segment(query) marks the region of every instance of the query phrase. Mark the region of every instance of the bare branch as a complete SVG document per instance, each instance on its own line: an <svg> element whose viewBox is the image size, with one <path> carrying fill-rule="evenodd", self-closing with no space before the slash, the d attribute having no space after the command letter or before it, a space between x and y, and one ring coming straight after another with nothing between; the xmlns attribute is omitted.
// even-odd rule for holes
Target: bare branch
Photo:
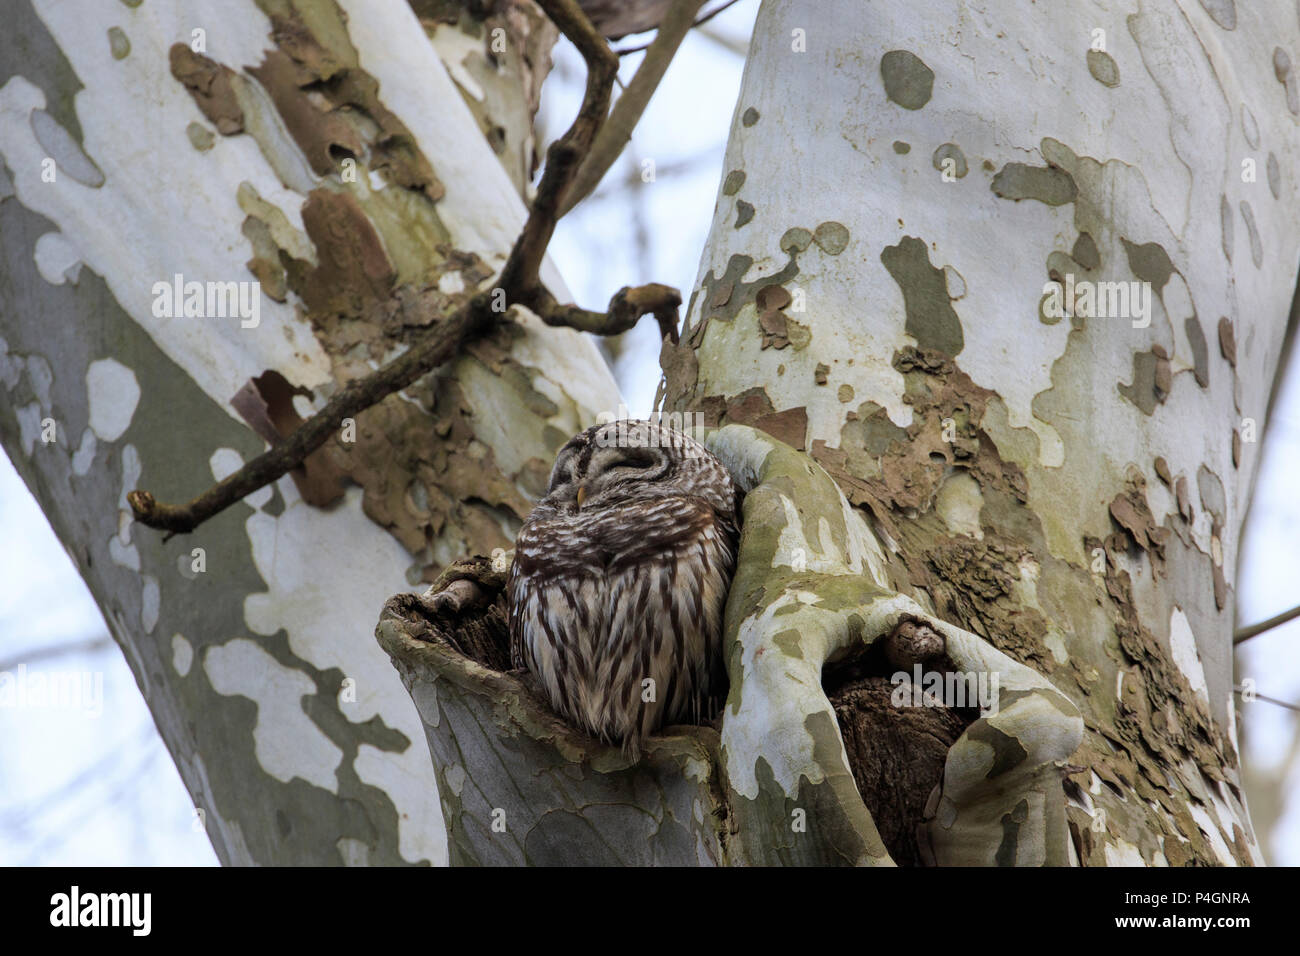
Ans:
<svg viewBox="0 0 1300 956"><path fill-rule="evenodd" d="M335 434L344 421L407 386L454 355L466 337L481 330L493 321L488 292L475 295L447 318L437 323L417 345L371 375L348 382L322 409L301 424L292 434L183 506L157 502L149 491L132 490L127 497L136 519L147 526L174 534L186 533L249 494L273 482L297 466Z"/></svg>
<svg viewBox="0 0 1300 956"><path fill-rule="evenodd" d="M1254 691L1250 699L1264 701L1284 708L1295 712L1300 713L1300 705L1281 700L1255 692ZM1241 686L1235 686L1232 691L1239 696L1243 696L1244 701L1246 692Z"/></svg>
<svg viewBox="0 0 1300 956"><path fill-rule="evenodd" d="M498 320L489 292L483 290L469 298L449 316L436 323L410 350L367 377L348 382L321 410L301 424L290 436L183 506L160 503L145 489L129 492L128 500L138 522L171 534L188 532L249 494L273 482L303 462L308 455L323 445L344 421L407 386L451 358L468 338L482 334ZM603 326L616 327L620 320L589 318L597 314L577 310L565 311L541 285L538 273L556 224L560 204L578 168L587 155L609 110L612 84L617 72L617 59L574 0L539 0L541 7L583 56L589 70L582 105L569 130L548 149L547 160L530 213L501 273L497 286L509 304L538 305L554 318L562 315L573 319L550 324L572 324L585 321L593 332ZM666 299L661 295L638 313L654 309L663 329ZM641 299L637 298L623 309L636 310ZM674 304L672 318L674 336L676 315Z"/></svg>
<svg viewBox="0 0 1300 956"><path fill-rule="evenodd" d="M617 61L604 38L599 35L574 0L540 0L540 5L564 35L574 43L587 64L588 72L583 101L572 126L548 148L546 163L528 219L502 272L500 283L509 298L534 293L539 285L538 272L557 221L561 202L578 168L590 150L600 127L608 114L612 84L617 72Z"/></svg>
<svg viewBox="0 0 1300 956"><path fill-rule="evenodd" d="M1234 632L1233 641L1234 645L1238 645L1249 639L1300 616L1300 605L1265 620L1250 626L1238 629Z"/></svg>
<svg viewBox="0 0 1300 956"><path fill-rule="evenodd" d="M11 671L23 664L32 665L42 661L68 655L83 653L91 653L112 647L114 643L109 635L106 634L86 639L36 648L0 661L0 673Z"/></svg>
<svg viewBox="0 0 1300 956"><path fill-rule="evenodd" d="M646 56L598 134L590 152L577 173L564 201L560 215L565 215L593 191L627 145L636 126L684 38L693 25L693 19L705 0L675 0L663 20Z"/></svg>
<svg viewBox="0 0 1300 956"><path fill-rule="evenodd" d="M702 26L729 7L735 4L739 0L726 0L720 6L700 17L691 24L692 27ZM645 50L653 45L653 41L630 47L622 48L615 51L616 55L620 57ZM662 23L660 27L661 33L663 28Z"/></svg>
<svg viewBox="0 0 1300 956"><path fill-rule="evenodd" d="M681 304L681 295L676 289L662 284L654 283L636 287L623 287L612 297L607 312L603 314L573 306L560 305L547 292L529 305L548 325L571 328L605 336L618 335L631 329L644 314L653 313L659 325L661 338L668 337L675 345L678 341L678 308Z"/></svg>

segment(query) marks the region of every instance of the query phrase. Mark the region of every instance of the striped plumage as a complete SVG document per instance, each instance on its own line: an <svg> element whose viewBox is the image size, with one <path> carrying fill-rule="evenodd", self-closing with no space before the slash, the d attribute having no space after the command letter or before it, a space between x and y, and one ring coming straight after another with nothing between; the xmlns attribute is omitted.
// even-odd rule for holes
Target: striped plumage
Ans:
<svg viewBox="0 0 1300 956"><path fill-rule="evenodd" d="M636 752L641 738L662 726L710 717L725 695L726 681L721 645L723 610L735 560L737 537L736 490L724 467L700 444L680 433L646 422L621 421L586 429L560 450L546 495L522 524L507 587L513 663L535 673L556 711L589 734Z"/></svg>

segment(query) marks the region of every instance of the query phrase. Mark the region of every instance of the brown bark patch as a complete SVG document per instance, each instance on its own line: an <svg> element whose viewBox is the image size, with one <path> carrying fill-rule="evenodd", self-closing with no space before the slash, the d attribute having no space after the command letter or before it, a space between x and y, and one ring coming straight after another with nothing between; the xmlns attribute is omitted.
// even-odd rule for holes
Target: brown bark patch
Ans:
<svg viewBox="0 0 1300 956"><path fill-rule="evenodd" d="M1221 317L1218 324L1218 336L1221 354L1228 363L1235 369L1236 365L1236 349L1235 332L1231 320L1226 317Z"/></svg>
<svg viewBox="0 0 1300 956"><path fill-rule="evenodd" d="M239 79L232 70L193 50L185 43L175 43L169 50L169 64L172 76L184 85L205 117L224 135L236 135L244 130L244 117L233 86Z"/></svg>
<svg viewBox="0 0 1300 956"><path fill-rule="evenodd" d="M379 236L358 202L350 193L334 192L321 188L312 191L302 209L302 217L307 234L315 245L319 264L296 289L312 312L368 313L376 305L388 300L395 274Z"/></svg>
<svg viewBox="0 0 1300 956"><path fill-rule="evenodd" d="M291 435L304 421L294 408L292 401L295 396L312 397L310 389L294 386L278 371L268 370L262 375L249 380L231 400L231 405L260 437L274 445ZM291 470L290 474L304 501L312 506L323 507L343 496L345 477L326 449L319 449L306 457L301 466Z"/></svg>
<svg viewBox="0 0 1300 956"><path fill-rule="evenodd" d="M731 423L747 425L758 429L799 450L804 450L808 423L806 407L802 406L776 412L765 390L755 387L725 401L721 417L715 421L708 421L709 410L718 406L705 404L704 412L707 424L718 425Z"/></svg>
<svg viewBox="0 0 1300 956"><path fill-rule="evenodd" d="M359 158L363 153L363 140L358 130L341 115L323 110L304 88L310 85L317 77L297 64L290 56L278 49L266 52L262 65L249 68L249 72L260 82L270 96L290 135L299 146L312 169L319 175L327 175L337 170L337 159L344 155Z"/></svg>
<svg viewBox="0 0 1300 956"><path fill-rule="evenodd" d="M1128 478L1124 491L1117 495L1110 503L1109 509L1112 519L1127 533L1136 546L1147 552L1155 574L1162 574L1164 565L1164 548L1170 532L1157 524L1148 504L1145 491L1146 483L1142 476L1135 473Z"/></svg>
<svg viewBox="0 0 1300 956"><path fill-rule="evenodd" d="M314 171L321 175L335 172L340 150L367 163L371 170L381 171L393 184L424 193L431 202L440 199L446 191L406 127L380 100L377 81L359 68L356 52L347 41L343 24L325 41L304 24L297 10L271 10L272 38L279 47L267 53L262 64L248 70L265 87L291 135L307 157Z"/></svg>

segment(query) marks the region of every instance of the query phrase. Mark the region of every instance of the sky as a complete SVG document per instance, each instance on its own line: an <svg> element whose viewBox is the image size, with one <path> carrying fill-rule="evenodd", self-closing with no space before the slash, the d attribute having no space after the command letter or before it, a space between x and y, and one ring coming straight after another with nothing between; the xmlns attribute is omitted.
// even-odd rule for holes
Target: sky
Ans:
<svg viewBox="0 0 1300 956"><path fill-rule="evenodd" d="M159 736L138 687L87 589L9 460L0 459L0 673L56 672L79 689L56 706L0 706L0 865L216 865L216 857L195 818L192 802ZM549 250L578 304L598 309L622 286L661 281L685 291L693 288L718 189L725 141L740 83L744 50L758 0L742 0L686 39L643 118L621 165L616 165L597 192L560 223ZM1288 370L1275 417L1267 426L1262 467L1244 540L1238 587L1240 620L1249 624L1300 602L1296 571L1300 510L1294 475L1300 472L1300 360ZM1297 713L1258 700L1241 704L1244 759L1252 775L1290 778L1282 793L1300 791ZM1300 633L1300 619L1247 642L1238 657L1238 677L1255 677L1259 694L1300 702L1300 664L1294 652ZM647 319L626 336L613 368L632 415L648 413L659 376L657 328ZM580 100L583 65L564 43L557 49L555 78L545 86L541 123L550 137L567 125ZM1271 864L1300 865L1300 799L1285 807L1264 854ZM623 179L640 178L647 159L654 162L655 178L638 189L625 189ZM626 83L642 57L623 56L621 76ZM1251 799L1258 827L1271 801Z"/></svg>

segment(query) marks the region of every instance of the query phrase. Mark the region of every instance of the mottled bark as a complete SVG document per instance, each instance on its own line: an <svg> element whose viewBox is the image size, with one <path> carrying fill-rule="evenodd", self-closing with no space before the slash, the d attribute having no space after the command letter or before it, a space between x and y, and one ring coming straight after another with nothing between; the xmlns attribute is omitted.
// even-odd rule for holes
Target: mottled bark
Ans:
<svg viewBox="0 0 1300 956"><path fill-rule="evenodd" d="M1038 5L1001 10L994 23L960 2L915 8L768 1L760 16L726 162L724 185L682 347L665 351L667 406L763 427L813 455L830 473L885 544L887 586L1034 669L1072 701L1087 726L1065 794L1073 857L1086 864L1259 861L1241 790L1230 669L1237 537L1300 257L1294 165L1297 105L1286 50L1297 47L1297 20L1231 4L1106 4L1103 9ZM1045 294L1048 280L1114 297L1097 309L1080 297L1064 319ZM1123 311L1114 282L1142 297Z"/></svg>
<svg viewBox="0 0 1300 956"><path fill-rule="evenodd" d="M170 538L132 524L125 493L143 486L163 500L186 501L280 438L345 384L403 351L421 330L404 324L417 294L436 306L417 313L432 322L463 292L490 286L525 218L520 192L532 161L531 119L554 32L531 4L499 4L485 23L470 23L475 9L454 18L467 37L454 58L402 1L32 5L10 5L0 43L0 438L90 587L127 658L223 863L440 863L447 858L435 784L418 716L380 649L365 639L385 598L404 585L423 587L454 556L508 546L560 443L619 401L616 388L591 339L520 313L448 366L357 416L298 470L187 535ZM159 294L179 273L182 283L257 283L248 316L159 307ZM499 64L472 112L447 73L471 76L489 61ZM546 286L563 297L563 282L546 266ZM491 49L497 24L505 31L506 52Z"/></svg>
<svg viewBox="0 0 1300 956"><path fill-rule="evenodd" d="M961 729L921 816L920 857L942 864L1235 864L1261 861L1240 786L1230 651L1237 539L1300 260L1297 99L1291 53L1300 48L1297 18L1224 2L998 6L995 17L957 1L926 5L766 0L760 12L728 149L715 219L680 344L664 346L664 407L726 425L709 442L748 492L739 572L727 605L730 692L715 758L696 778L719 781L697 805L726 817L719 862L891 862L856 786L822 668L869 657L905 623L941 634L949 673L996 679L995 705ZM476 803L454 808L466 858L484 858L523 842L550 813L579 818L566 858L578 862L637 813L668 819L668 803L651 792L599 826L589 812L610 790L609 753L566 747L519 716L534 700L387 617L379 632L420 706L440 776L474 780ZM505 755L564 773L567 787L516 790L503 832L486 826ZM689 731L704 753L711 729Z"/></svg>

